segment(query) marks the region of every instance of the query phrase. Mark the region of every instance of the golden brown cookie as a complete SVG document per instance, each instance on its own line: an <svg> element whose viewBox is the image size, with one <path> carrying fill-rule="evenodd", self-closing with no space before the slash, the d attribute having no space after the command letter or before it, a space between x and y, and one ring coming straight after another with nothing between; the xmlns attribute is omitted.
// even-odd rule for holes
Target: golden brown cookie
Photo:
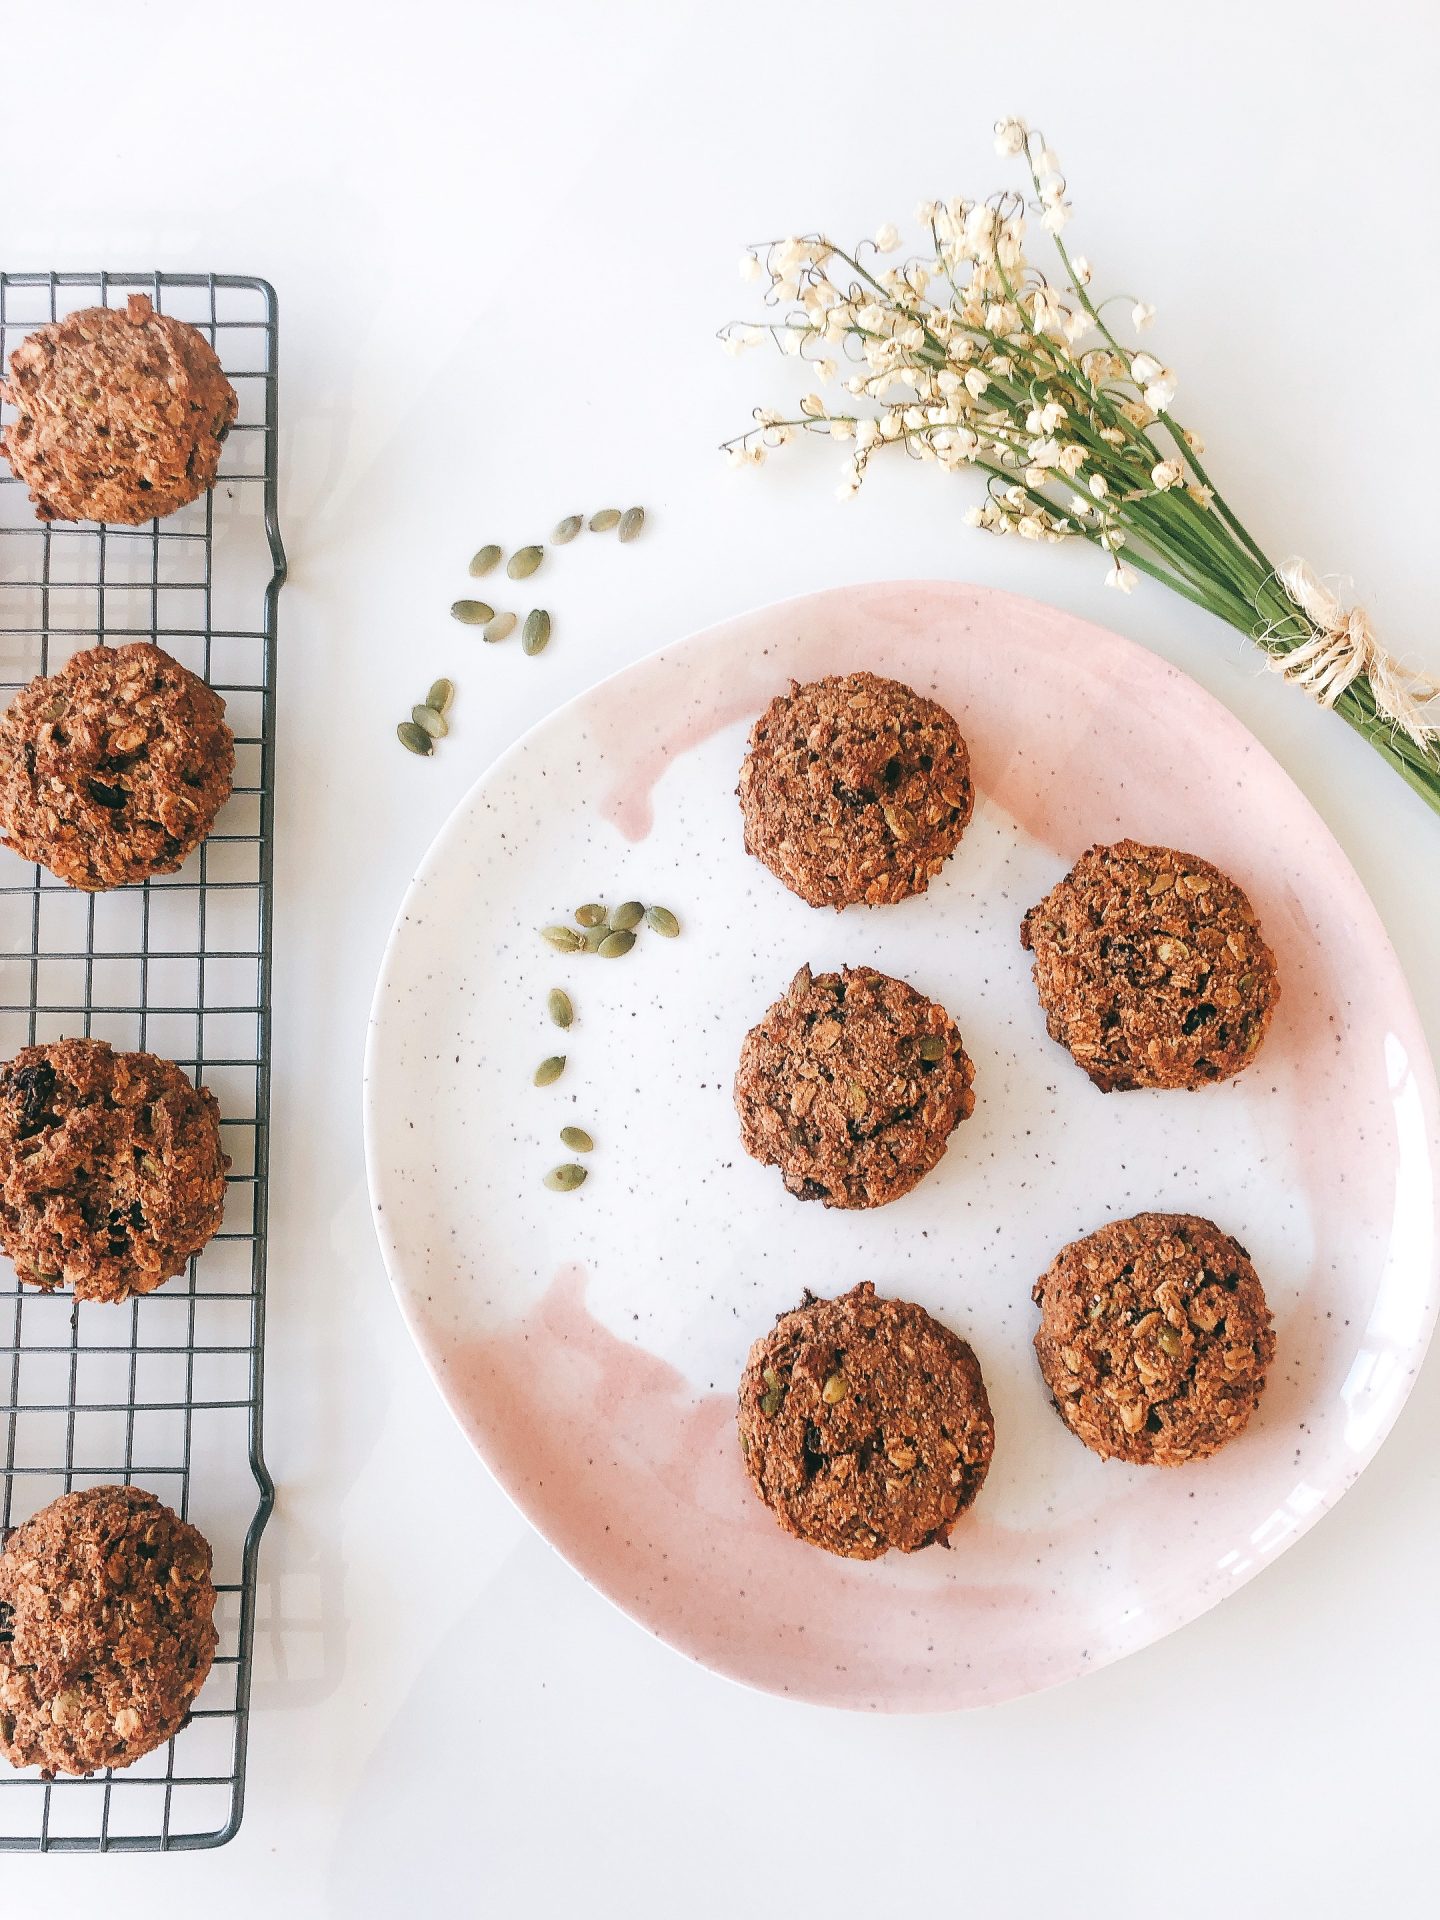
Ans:
<svg viewBox="0 0 1440 1920"><path fill-rule="evenodd" d="M1246 894L1220 870L1197 856L1127 840L1091 849L1022 920L1021 943L1035 954L1033 974L1048 1030L1103 1092L1144 1088L1193 1089L1237 1075L1254 1058L1280 997L1275 962Z"/></svg>
<svg viewBox="0 0 1440 1920"><path fill-rule="evenodd" d="M216 1599L209 1546L202 1535L147 1491L130 1486L104 1486L61 1496L11 1533L0 1556L0 1752L15 1767L39 1766L46 1777L127 1766L180 1731L211 1666L217 1639L212 1620Z"/></svg>
<svg viewBox="0 0 1440 1920"><path fill-rule="evenodd" d="M218 1105L209 1090L194 1086L174 1064L145 1052L117 1052L101 1040L73 1039L31 1046L0 1067L0 1247L11 1256L21 1280L48 1289L69 1284L78 1299L118 1301L151 1291L185 1268L221 1225L229 1161L221 1146Z"/></svg>
<svg viewBox="0 0 1440 1920"><path fill-rule="evenodd" d="M1264 1290L1244 1249L1210 1221L1196 1216L1148 1213L1112 1222L1062 1250L1032 1290L1042 1312L1034 1347L1057 1410L1071 1431L1101 1457L1169 1467L1208 1457L1245 1428L1258 1402L1276 1346Z"/></svg>
<svg viewBox="0 0 1440 1920"><path fill-rule="evenodd" d="M18 693L0 718L0 837L15 851L84 891L104 890L177 870L210 830L232 788L235 746L221 697L159 647L143 642L81 651L57 674L37 677Z"/></svg>
<svg viewBox="0 0 1440 1920"><path fill-rule="evenodd" d="M238 414L238 399L209 344L194 327L155 312L148 296L136 292L122 309L88 308L33 330L15 347L0 393L19 415L0 436L0 451L28 487L40 520L84 520L133 525L170 513L203 494L215 481L222 441Z"/></svg>
<svg viewBox="0 0 1440 1920"><path fill-rule="evenodd" d="M974 1109L973 1068L951 1016L907 984L867 967L814 976L807 965L744 1041L734 1091L745 1150L762 1163L779 1167L788 1190L803 1199L819 1199L828 1207L859 1209L880 1206L909 1192L942 1157L950 1134Z"/></svg>
<svg viewBox="0 0 1440 1920"><path fill-rule="evenodd" d="M738 782L747 851L760 859L788 888L814 907L888 903L922 892L956 846L974 810L968 749L953 718L943 707L900 683L865 671L798 685L774 699L755 724Z"/></svg>
<svg viewBox="0 0 1440 1920"><path fill-rule="evenodd" d="M746 1467L755 1490L787 1531L832 1553L859 1559L876 1559L892 1547L906 1553L947 1539L950 1527L981 1490L993 1454L994 1424L980 1366L970 1346L914 1303L877 1297L872 1283L863 1283L833 1301L807 1297L752 1346L740 1387L738 1423Z"/></svg>

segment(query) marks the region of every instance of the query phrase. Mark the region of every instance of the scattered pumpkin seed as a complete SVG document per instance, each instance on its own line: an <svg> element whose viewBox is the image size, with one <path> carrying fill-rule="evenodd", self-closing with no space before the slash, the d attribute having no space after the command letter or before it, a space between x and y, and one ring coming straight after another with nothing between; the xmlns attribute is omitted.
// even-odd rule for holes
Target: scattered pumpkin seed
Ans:
<svg viewBox="0 0 1440 1920"><path fill-rule="evenodd" d="M784 1399L783 1389L772 1389L761 1396L759 1403L761 1412L768 1416L773 1416L779 1411Z"/></svg>
<svg viewBox="0 0 1440 1920"><path fill-rule="evenodd" d="M771 1366L766 1366L762 1371L762 1378L766 1386L773 1390L778 1389L780 1385L779 1377L775 1369Z"/></svg>
<svg viewBox="0 0 1440 1920"><path fill-rule="evenodd" d="M562 989L551 989L547 999L547 1011L552 1022L558 1027L565 1029L570 1027L574 1018L573 1005L568 995Z"/></svg>
<svg viewBox="0 0 1440 1920"><path fill-rule="evenodd" d="M430 734L412 720L400 722L396 730L399 741L407 750L415 754L425 756L433 752L433 742Z"/></svg>
<svg viewBox="0 0 1440 1920"><path fill-rule="evenodd" d="M627 543L637 536L643 528L645 517L644 509L640 507L632 507L624 512L619 521L618 539L623 543Z"/></svg>
<svg viewBox="0 0 1440 1920"><path fill-rule="evenodd" d="M589 524L590 530L597 532L605 532L614 528L619 524L621 517L619 510L611 508L596 512L590 519Z"/></svg>
<svg viewBox="0 0 1440 1920"><path fill-rule="evenodd" d="M412 708L411 720L434 739L443 738L448 734L448 724L441 712L427 704L420 704Z"/></svg>
<svg viewBox="0 0 1440 1920"><path fill-rule="evenodd" d="M577 952L585 946L584 937L568 926L560 925L551 925L541 930L541 937L553 948L561 952ZM424 750L429 751L428 745Z"/></svg>
<svg viewBox="0 0 1440 1920"><path fill-rule="evenodd" d="M573 1162L560 1165L551 1170L544 1178L544 1185L552 1191L565 1192L573 1191L581 1186L587 1178L587 1168Z"/></svg>
<svg viewBox="0 0 1440 1920"><path fill-rule="evenodd" d="M533 1083L538 1087L550 1086L562 1076L566 1065L566 1056L550 1056L539 1064L533 1076Z"/></svg>
<svg viewBox="0 0 1440 1920"><path fill-rule="evenodd" d="M582 943L588 952L597 952L611 931L604 921L585 930Z"/></svg>
<svg viewBox="0 0 1440 1920"><path fill-rule="evenodd" d="M468 571L472 577L482 577L494 570L502 557L502 548L494 544L487 544L479 549L471 559Z"/></svg>
<svg viewBox="0 0 1440 1920"><path fill-rule="evenodd" d="M453 703L455 689L452 682L444 677L433 682L426 697L426 705L443 716L447 715Z"/></svg>
<svg viewBox="0 0 1440 1920"><path fill-rule="evenodd" d="M516 625L516 615L509 611L504 611L495 616L484 625L481 638L487 643L494 644L506 640L514 630Z"/></svg>
<svg viewBox="0 0 1440 1920"><path fill-rule="evenodd" d="M451 615L463 624L484 626L494 618L494 610L489 604L479 600L464 598L454 602L450 608Z"/></svg>
<svg viewBox="0 0 1440 1920"><path fill-rule="evenodd" d="M1160 1330L1157 1336L1158 1345L1166 1355L1172 1358L1179 1357L1183 1344L1180 1332L1175 1328L1167 1323Z"/></svg>
<svg viewBox="0 0 1440 1920"><path fill-rule="evenodd" d="M645 910L641 902L632 900L624 903L613 911L609 917L610 928L616 931L631 931L639 925L644 916Z"/></svg>
<svg viewBox="0 0 1440 1920"><path fill-rule="evenodd" d="M646 910L645 920L650 929L663 937L672 938L679 935L680 925L675 915L668 909L658 906L651 906Z"/></svg>
<svg viewBox="0 0 1440 1920"><path fill-rule="evenodd" d="M596 950L601 957L622 957L630 952L635 944L635 934L627 929L612 929L600 941Z"/></svg>
<svg viewBox="0 0 1440 1920"><path fill-rule="evenodd" d="M567 1126L560 1131L561 1142L573 1151L587 1153L593 1150L593 1139L587 1131L575 1126Z"/></svg>
<svg viewBox="0 0 1440 1920"><path fill-rule="evenodd" d="M522 649L528 655L533 656L544 650L551 636L551 616L545 609L533 609L527 614L522 631Z"/></svg>
<svg viewBox="0 0 1440 1920"><path fill-rule="evenodd" d="M845 1396L848 1390L848 1383L843 1374L837 1372L827 1378L822 1389L822 1399L826 1405L836 1406Z"/></svg>
<svg viewBox="0 0 1440 1920"><path fill-rule="evenodd" d="M584 523L582 515L570 515L560 521L552 531L552 540L557 544L565 544L572 540L582 529Z"/></svg>
<svg viewBox="0 0 1440 1920"><path fill-rule="evenodd" d="M574 917L578 925L584 928L591 928L605 924L606 919L606 910L600 903L588 903L576 910Z"/></svg>
<svg viewBox="0 0 1440 1920"><path fill-rule="evenodd" d="M536 544L522 548L512 555L506 567L507 576L513 580L520 580L530 577L539 567L543 559L544 549Z"/></svg>
<svg viewBox="0 0 1440 1920"><path fill-rule="evenodd" d="M938 1035L926 1035L921 1038L918 1049L921 1059L928 1062L937 1062L945 1057L946 1049L944 1039Z"/></svg>

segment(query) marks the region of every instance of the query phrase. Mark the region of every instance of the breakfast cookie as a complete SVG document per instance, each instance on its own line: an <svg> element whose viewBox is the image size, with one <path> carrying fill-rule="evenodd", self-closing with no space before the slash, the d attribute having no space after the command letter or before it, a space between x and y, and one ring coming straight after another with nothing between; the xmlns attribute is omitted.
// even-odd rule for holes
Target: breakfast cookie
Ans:
<svg viewBox="0 0 1440 1920"><path fill-rule="evenodd" d="M738 1424L747 1471L758 1494L787 1531L832 1553L858 1559L875 1559L893 1547L907 1553L946 1539L951 1525L976 1498L994 1453L994 1424L980 1366L970 1346L915 1303L877 1297L872 1283L863 1283L834 1300L806 1298L752 1346L740 1386Z"/></svg>
<svg viewBox="0 0 1440 1920"><path fill-rule="evenodd" d="M1035 954L1033 976L1050 1035L1067 1049L1101 1092L1142 1088L1192 1089L1231 1077L1251 1063L1280 998L1275 963L1246 894L1224 873L1196 856L1126 840L1112 846L1093 846L1021 922L1021 944Z"/></svg>
<svg viewBox="0 0 1440 1920"><path fill-rule="evenodd" d="M232 789L234 737L224 718L225 702L206 684L151 642L83 650L54 675L37 677L18 693L0 718L0 836L14 851L83 891L104 890L177 870L209 831Z"/></svg>
<svg viewBox="0 0 1440 1920"><path fill-rule="evenodd" d="M734 1091L745 1150L762 1163L779 1166L788 1189L802 1199L820 1199L828 1207L860 1209L880 1206L909 1192L942 1157L950 1134L974 1109L973 1068L951 1016L905 983L865 967L814 976L807 965L744 1041Z"/></svg>
<svg viewBox="0 0 1440 1920"><path fill-rule="evenodd" d="M210 1668L217 1642L210 1548L203 1536L146 1490L129 1486L103 1486L63 1495L12 1532L0 1556L0 1753L15 1767L40 1766L45 1777L127 1766L180 1731Z"/></svg>
<svg viewBox="0 0 1440 1920"><path fill-rule="evenodd" d="M1032 1290L1042 1316L1034 1342L1041 1370L1060 1416L1075 1435L1102 1457L1167 1467L1207 1457L1244 1429L1257 1405L1275 1349L1272 1320L1261 1284L1244 1248L1209 1221L1197 1216L1148 1213L1110 1223L1062 1250Z"/></svg>
<svg viewBox="0 0 1440 1920"><path fill-rule="evenodd" d="M237 397L211 347L196 328L154 311L149 297L136 292L122 309L88 308L34 329L15 346L0 393L19 414L0 436L0 450L29 490L40 520L84 520L133 525L170 513L203 494L214 483L223 439L239 413Z"/></svg>
<svg viewBox="0 0 1440 1920"><path fill-rule="evenodd" d="M217 1101L207 1089L195 1087L174 1064L145 1052L115 1052L104 1040L70 1039L28 1047L0 1067L0 1247L13 1258L20 1279L48 1290L69 1284L77 1299L115 1301L150 1292L184 1268L221 1225L229 1161L222 1149Z"/></svg>
<svg viewBox="0 0 1440 1920"><path fill-rule="evenodd" d="M944 708L897 681L860 671L800 685L774 699L755 724L738 782L747 851L758 857L788 888L814 907L889 903L921 892L957 845L974 809L968 748L953 718Z"/></svg>

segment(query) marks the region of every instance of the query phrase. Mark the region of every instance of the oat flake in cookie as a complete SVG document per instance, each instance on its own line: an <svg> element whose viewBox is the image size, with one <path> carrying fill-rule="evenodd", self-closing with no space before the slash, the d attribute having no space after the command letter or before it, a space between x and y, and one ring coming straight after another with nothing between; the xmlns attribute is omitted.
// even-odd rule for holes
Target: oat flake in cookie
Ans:
<svg viewBox="0 0 1440 1920"><path fill-rule="evenodd" d="M780 1168L787 1188L801 1199L819 1199L828 1207L860 1209L880 1206L909 1192L941 1159L950 1135L974 1108L973 1069L955 1024L945 1010L899 980L865 967L814 976L807 965L744 1041L734 1092L745 1148L757 1161Z"/></svg>
<svg viewBox="0 0 1440 1920"><path fill-rule="evenodd" d="M210 345L196 328L155 312L148 296L136 293L123 310L89 308L35 329L16 345L0 392L19 415L0 436L0 450L29 489L39 519L137 524L172 512L197 498L214 484L223 440L238 413L238 399Z"/></svg>
<svg viewBox="0 0 1440 1920"><path fill-rule="evenodd" d="M968 749L953 718L944 708L897 681L860 671L801 685L774 699L755 724L738 782L747 851L759 858L788 888L814 907L895 902L922 891L957 845L974 809Z"/></svg>
<svg viewBox="0 0 1440 1920"><path fill-rule="evenodd" d="M970 1346L914 1303L877 1297L873 1285L865 1282L834 1301L807 1298L752 1347L740 1386L738 1424L747 1471L756 1491L787 1531L832 1553L859 1559L874 1559L893 1548L907 1553L948 1538L949 1529L980 1492L993 1454L994 1424L980 1368Z"/></svg>
<svg viewBox="0 0 1440 1920"><path fill-rule="evenodd" d="M233 787L234 741L220 696L158 646L144 643L93 648L75 655L59 673L30 681L0 717L0 836L15 852L82 890L100 891L177 870L209 831Z"/></svg>
<svg viewBox="0 0 1440 1920"><path fill-rule="evenodd" d="M1244 1430L1256 1407L1276 1350L1271 1318L1261 1283L1244 1249L1210 1221L1196 1216L1149 1213L1111 1223L1063 1249L1032 1290L1042 1314L1034 1348L1060 1417L1077 1437L1101 1457L1171 1467L1207 1457Z"/></svg>
<svg viewBox="0 0 1440 1920"><path fill-rule="evenodd" d="M1280 995L1275 963L1246 894L1219 869L1194 855L1128 841L1091 848L1022 922L1021 943L1035 954L1033 974L1048 1030L1103 1092L1144 1088L1193 1089L1234 1076L1250 1063L1263 1039Z"/></svg>
<svg viewBox="0 0 1440 1920"><path fill-rule="evenodd" d="M147 1491L129 1486L105 1486L63 1495L13 1531L0 1555L0 1753L15 1767L39 1766L46 1777L128 1766L180 1730L212 1664L216 1643L210 1548L202 1535Z"/></svg>
<svg viewBox="0 0 1440 1920"><path fill-rule="evenodd" d="M174 1064L145 1052L116 1052L102 1040L72 1039L29 1047L0 1068L0 1246L13 1260L20 1280L48 1289L68 1284L78 1298L114 1302L151 1291L183 1270L222 1224L228 1159L221 1147L218 1105L209 1090L195 1087Z"/></svg>

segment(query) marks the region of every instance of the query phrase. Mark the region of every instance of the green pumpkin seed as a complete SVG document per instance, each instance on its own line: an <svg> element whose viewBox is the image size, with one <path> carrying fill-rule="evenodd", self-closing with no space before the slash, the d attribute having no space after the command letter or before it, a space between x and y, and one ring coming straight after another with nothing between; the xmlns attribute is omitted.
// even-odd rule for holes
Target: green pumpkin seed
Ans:
<svg viewBox="0 0 1440 1920"><path fill-rule="evenodd" d="M498 545L488 544L478 550L470 561L468 571L472 577L482 577L491 572L499 562L502 556L502 549Z"/></svg>
<svg viewBox="0 0 1440 1920"><path fill-rule="evenodd" d="M834 1406L844 1398L848 1390L848 1383L843 1374L837 1372L827 1378L822 1389L822 1399L826 1405Z"/></svg>
<svg viewBox="0 0 1440 1920"><path fill-rule="evenodd" d="M574 1016L572 1003L568 995L559 988L550 990L547 1000L547 1011L552 1022L558 1027L565 1029L570 1027Z"/></svg>
<svg viewBox="0 0 1440 1920"><path fill-rule="evenodd" d="M410 719L399 724L396 729L397 737L402 745L410 752L423 756L431 754L433 750L433 742L430 734Z"/></svg>
<svg viewBox="0 0 1440 1920"><path fill-rule="evenodd" d="M680 931L680 924L674 914L666 908L658 906L651 906L646 910L645 919L647 926L656 933L667 938L677 937Z"/></svg>
<svg viewBox="0 0 1440 1920"><path fill-rule="evenodd" d="M582 529L584 523L582 515L570 515L560 521L552 531L552 540L557 544L565 544L572 540Z"/></svg>
<svg viewBox="0 0 1440 1920"><path fill-rule="evenodd" d="M612 508L602 510L592 515L589 524L590 530L597 532L606 532L617 526L621 518L620 511Z"/></svg>
<svg viewBox="0 0 1440 1920"><path fill-rule="evenodd" d="M635 944L635 934L627 929L613 929L601 939L596 950L603 957L622 957L630 952Z"/></svg>
<svg viewBox="0 0 1440 1920"><path fill-rule="evenodd" d="M516 625L516 616L513 612L505 611L492 618L483 628L482 637L486 643L494 644L504 641L513 633Z"/></svg>
<svg viewBox="0 0 1440 1920"><path fill-rule="evenodd" d="M643 528L645 517L644 508L632 507L624 512L619 521L618 537L621 542L627 543L635 538Z"/></svg>
<svg viewBox="0 0 1440 1920"><path fill-rule="evenodd" d="M922 1060L933 1063L939 1061L945 1057L947 1049L944 1039L938 1035L926 1035L921 1038L919 1045L919 1055Z"/></svg>
<svg viewBox="0 0 1440 1920"><path fill-rule="evenodd" d="M455 691L453 684L449 679L441 678L433 682L426 697L426 705L443 716L447 715L453 703Z"/></svg>
<svg viewBox="0 0 1440 1920"><path fill-rule="evenodd" d="M1157 1336L1158 1345L1169 1358L1178 1358L1182 1350L1183 1343L1181 1333L1175 1328L1166 1323L1160 1330Z"/></svg>
<svg viewBox="0 0 1440 1920"><path fill-rule="evenodd" d="M575 1163L566 1163L552 1169L544 1178L544 1185L552 1191L565 1192L573 1191L581 1186L587 1177L587 1169Z"/></svg>
<svg viewBox="0 0 1440 1920"><path fill-rule="evenodd" d="M602 925L606 922L606 910L600 903L588 903L576 910L574 917L578 925L587 929Z"/></svg>
<svg viewBox="0 0 1440 1920"><path fill-rule="evenodd" d="M616 908L609 916L609 924L614 931L631 931L639 925L644 916L645 910L642 903L631 900Z"/></svg>
<svg viewBox="0 0 1440 1920"><path fill-rule="evenodd" d="M448 734L448 725L442 713L426 704L413 706L411 714L412 721L434 739L443 738Z"/></svg>
<svg viewBox="0 0 1440 1920"><path fill-rule="evenodd" d="M759 1402L760 1411L767 1416L773 1416L779 1411L783 1403L784 1395L783 1390L777 1388L769 1391L762 1395Z"/></svg>
<svg viewBox="0 0 1440 1920"><path fill-rule="evenodd" d="M533 1084L538 1087L544 1087L552 1084L560 1078L566 1067L566 1056L551 1056L540 1063L533 1076Z"/></svg>
<svg viewBox="0 0 1440 1920"><path fill-rule="evenodd" d="M539 567L543 559L544 549L536 544L522 548L512 555L506 567L507 575L513 580L520 580L530 577Z"/></svg>
<svg viewBox="0 0 1440 1920"><path fill-rule="evenodd" d="M450 608L451 615L463 624L484 626L494 618L494 610L489 604L479 600L465 598L455 601Z"/></svg>
<svg viewBox="0 0 1440 1920"><path fill-rule="evenodd" d="M545 609L534 609L527 614L522 631L522 649L528 655L533 656L544 650L551 636L551 617Z"/></svg>
<svg viewBox="0 0 1440 1920"><path fill-rule="evenodd" d="M597 925L586 929L583 936L583 944L588 952L597 952L605 939L609 937L611 929L603 921Z"/></svg>
<svg viewBox="0 0 1440 1920"><path fill-rule="evenodd" d="M551 925L541 930L541 937L553 948L561 952L577 952L585 946L584 937L568 926L560 925Z"/></svg>
<svg viewBox="0 0 1440 1920"><path fill-rule="evenodd" d="M773 1390L778 1389L780 1385L779 1377L775 1369L771 1366L766 1366L762 1371L762 1378L766 1386Z"/></svg>
<svg viewBox="0 0 1440 1920"><path fill-rule="evenodd" d="M561 1130L560 1138L563 1144L573 1151L588 1153L593 1150L593 1140L590 1134L583 1129L575 1126L567 1126Z"/></svg>

